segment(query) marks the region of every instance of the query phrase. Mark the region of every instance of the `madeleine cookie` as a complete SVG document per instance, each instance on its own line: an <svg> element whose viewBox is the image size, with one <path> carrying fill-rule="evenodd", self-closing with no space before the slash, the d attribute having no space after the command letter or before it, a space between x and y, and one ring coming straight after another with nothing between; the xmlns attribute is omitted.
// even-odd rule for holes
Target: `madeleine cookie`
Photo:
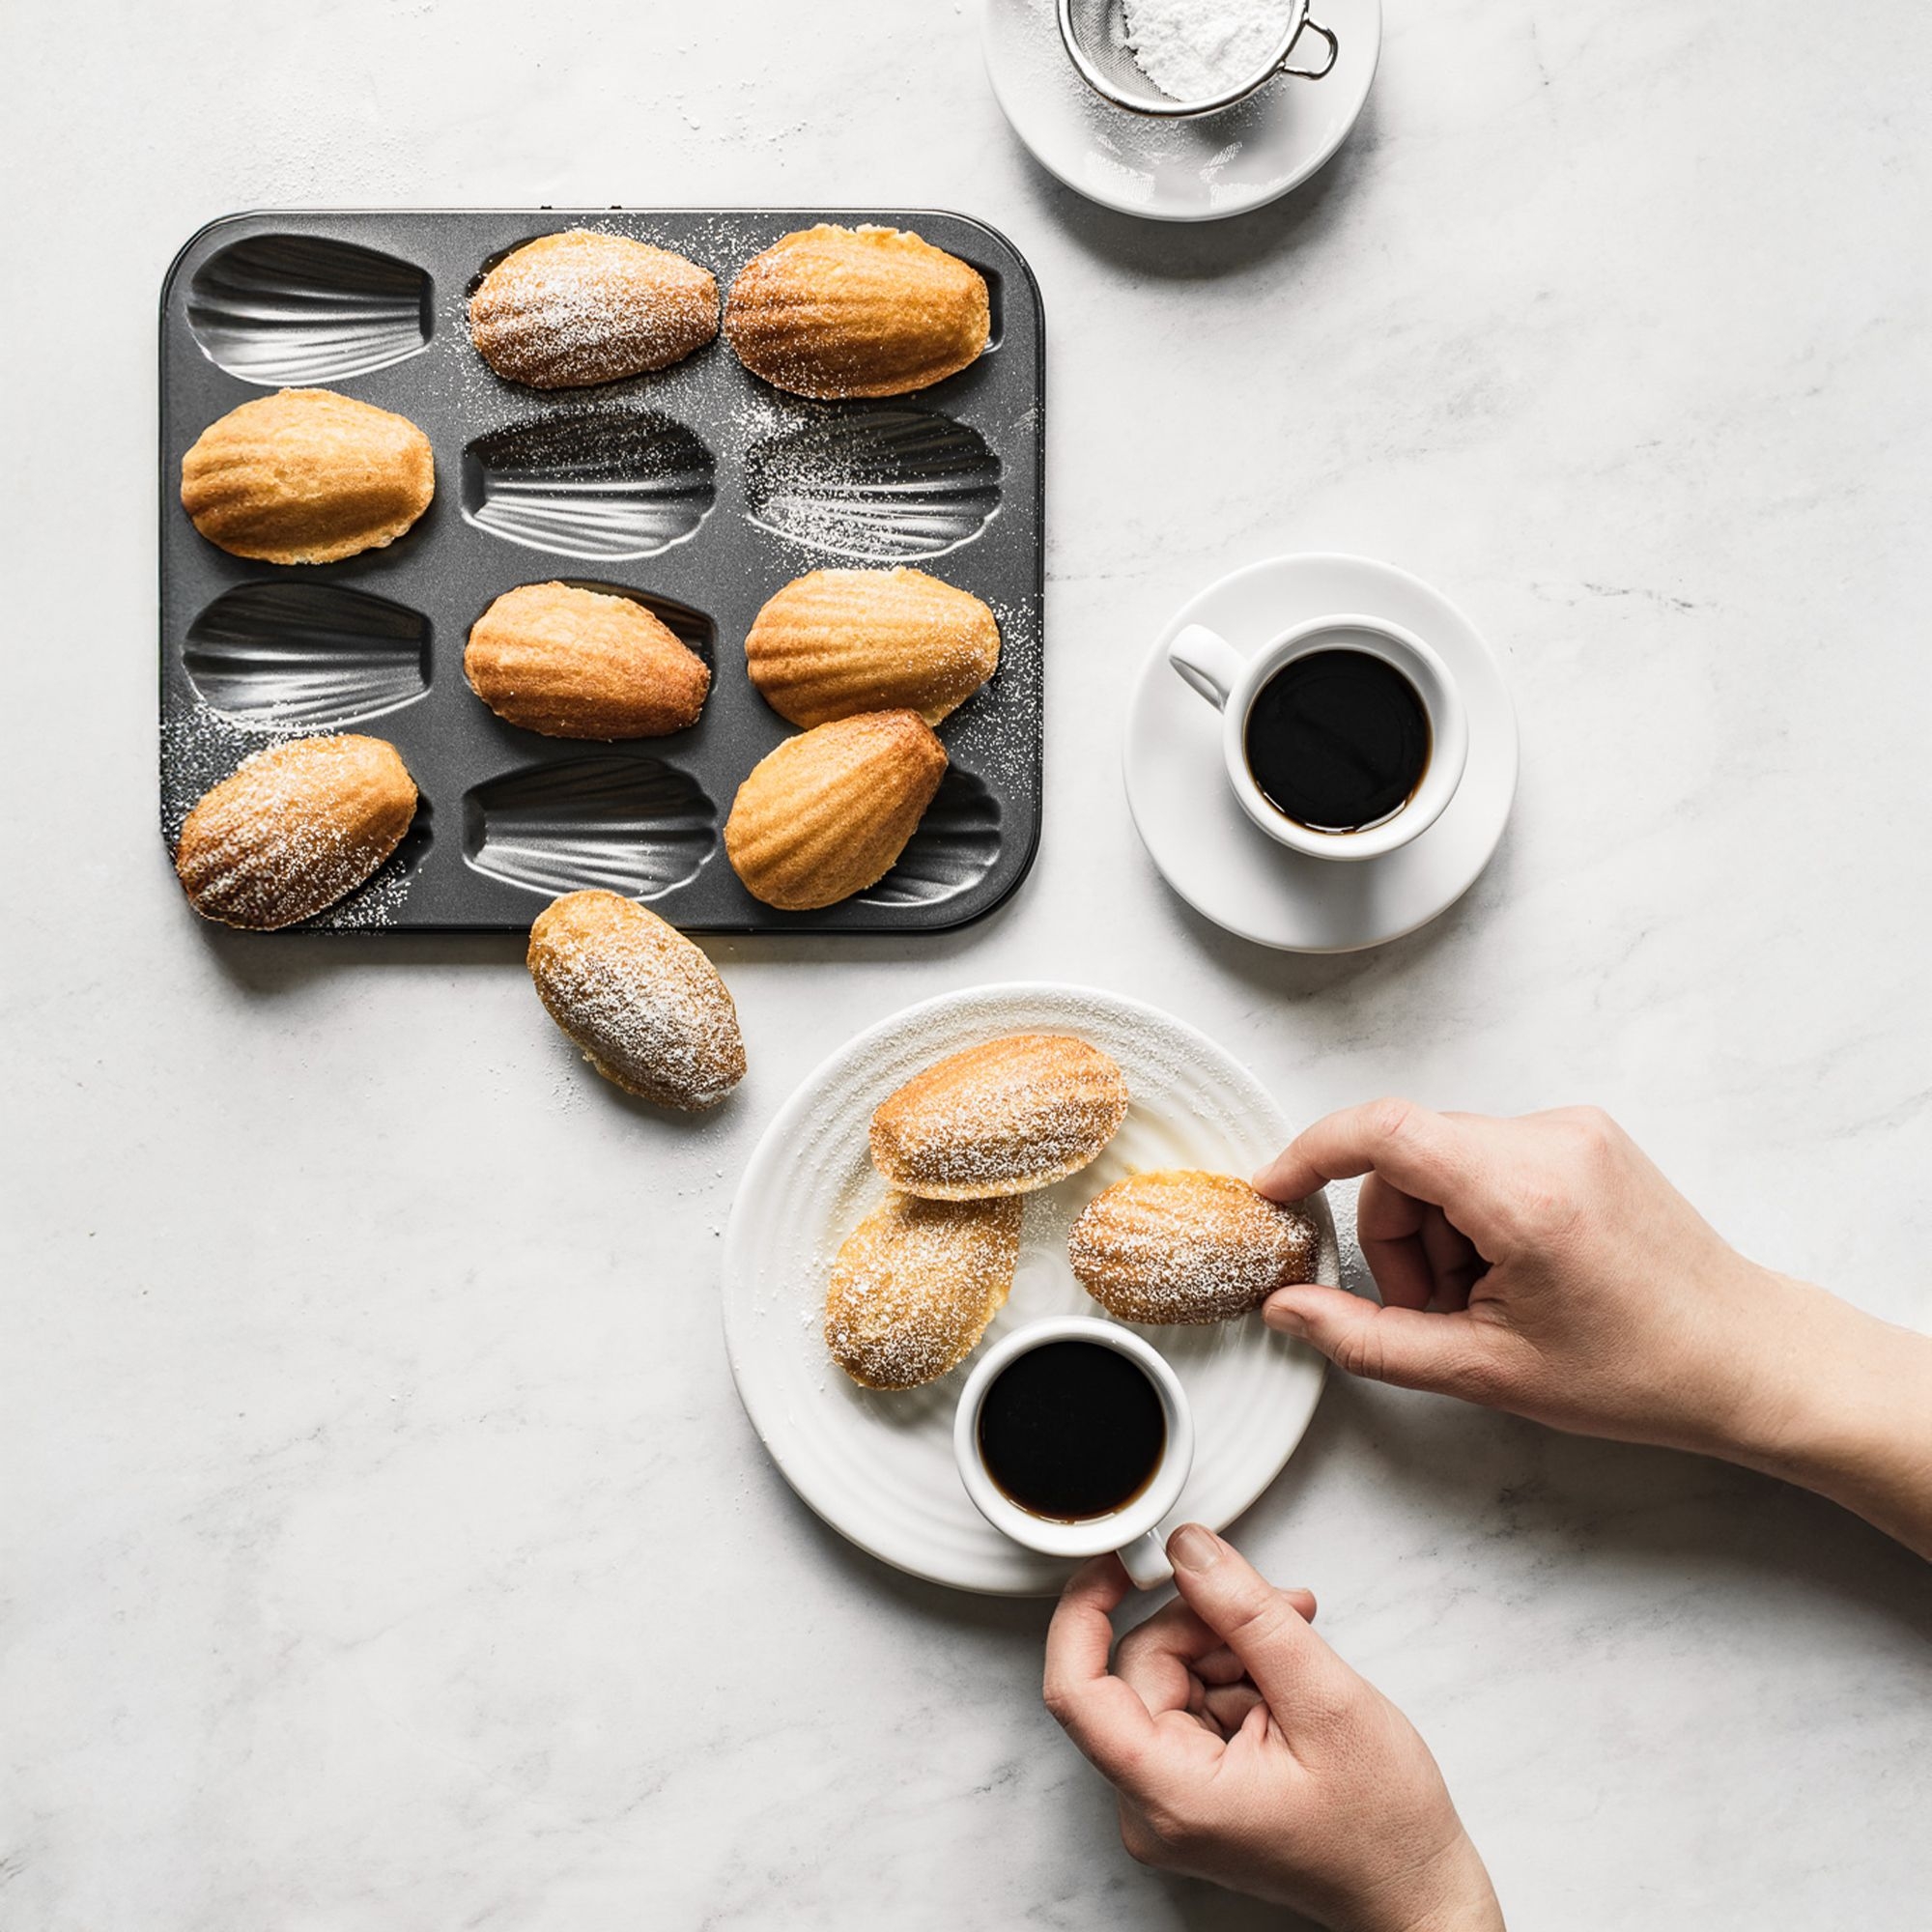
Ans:
<svg viewBox="0 0 1932 1932"><path fill-rule="evenodd" d="M868 711L911 709L935 725L985 683L998 666L1002 638L992 611L980 599L916 569L821 569L796 579L763 606L745 642L751 678L775 712L806 727Z"/></svg>
<svg viewBox="0 0 1932 1932"><path fill-rule="evenodd" d="M536 990L552 1017L599 1073L629 1093L668 1107L692 1112L717 1105L745 1074L746 1057L733 1000L708 956L657 915L611 892L591 890L560 896L538 917L531 929L526 962Z"/></svg>
<svg viewBox="0 0 1932 1932"><path fill-rule="evenodd" d="M819 399L896 396L928 386L972 364L990 339L990 307L986 283L976 270L912 233L869 225L858 229L823 224L783 238L745 266L734 281L725 304L724 329L745 367L781 390Z"/></svg>
<svg viewBox="0 0 1932 1932"><path fill-rule="evenodd" d="M907 1390L942 1376L970 1354L1011 1290L1018 1250L1023 1205L1016 1199L937 1203L895 1192L851 1233L834 1260L824 1320L824 1338L834 1359L856 1382L877 1390Z"/></svg>
<svg viewBox="0 0 1932 1932"><path fill-rule="evenodd" d="M633 599L552 582L520 586L498 597L470 629L464 660L465 674L483 703L511 724L552 737L611 741L662 736L696 724L707 695L711 675L705 664L643 605Z"/></svg>
<svg viewBox="0 0 1932 1932"><path fill-rule="evenodd" d="M408 418L328 390L292 389L242 404L207 428L182 460L181 499L200 535L231 554L281 564L327 563L388 545L410 528L428 507L435 490L431 442Z"/></svg>
<svg viewBox="0 0 1932 1932"><path fill-rule="evenodd" d="M394 746L376 738L346 734L299 740L258 753L204 796L187 814L176 853L176 870L192 907L206 918L239 927L268 930L289 926L327 909L366 881L393 852L413 819L417 790Z"/></svg>
<svg viewBox="0 0 1932 1932"><path fill-rule="evenodd" d="M876 884L897 861L948 769L947 754L929 726L912 710L864 714L817 726L784 742L756 765L739 788L723 835L729 862L750 893L763 902L787 911L825 907Z"/></svg>
<svg viewBox="0 0 1932 1932"><path fill-rule="evenodd" d="M1314 1280L1320 1242L1315 1223L1302 1211L1271 1202L1239 1179L1210 1173L1172 1170L1135 1175L1108 1188L1087 1206L1068 1233L1069 1264L1090 1294L1117 1319L1148 1324L1206 1323L1248 1313L1279 1287Z"/></svg>
<svg viewBox="0 0 1932 1932"><path fill-rule="evenodd" d="M1024 1193L1045 1186L1088 1166L1105 1147L1124 1120L1129 1096L1122 1071L1110 1057L1078 1038L1066 1036L1024 1035L996 1039L948 1057L917 1075L879 1105L870 1123L870 1149L874 1165L892 1185L935 1200L961 1200Z"/></svg>
<svg viewBox="0 0 1932 1932"><path fill-rule="evenodd" d="M539 238L510 252L485 275L469 301L471 337L484 361L503 379L545 390L603 384L669 366L715 338L719 327L718 288L712 274L680 255L623 237L576 230Z"/></svg>

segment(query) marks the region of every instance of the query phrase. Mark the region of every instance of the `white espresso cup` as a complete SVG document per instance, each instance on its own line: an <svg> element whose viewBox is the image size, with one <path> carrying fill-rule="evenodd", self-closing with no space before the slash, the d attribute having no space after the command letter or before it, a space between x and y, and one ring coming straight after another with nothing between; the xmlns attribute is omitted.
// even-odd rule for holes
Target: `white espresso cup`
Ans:
<svg viewBox="0 0 1932 1932"><path fill-rule="evenodd" d="M1080 1559L1117 1551L1136 1587L1149 1591L1170 1580L1174 1571L1165 1551L1166 1519L1178 1504L1191 1469L1195 1432L1180 1380L1159 1353L1139 1336L1114 1323L1087 1316L1038 1320L1008 1335L981 1356L962 1391L955 1415L953 1437L956 1462L967 1494L988 1522L1017 1543L1050 1556ZM1091 1342L1123 1354L1145 1374L1160 1401L1165 1428L1164 1448L1151 1476L1126 1505L1113 1513L1075 1520L1059 1520L1034 1515L1008 1495L989 1473L980 1448L980 1416L988 1389L1016 1358L1048 1344L1070 1341Z"/></svg>
<svg viewBox="0 0 1932 1932"><path fill-rule="evenodd" d="M1446 666L1432 648L1408 631L1378 617L1352 614L1319 617L1293 628L1248 658L1216 633L1201 625L1187 625L1169 644L1169 661L1183 680L1223 713L1223 754L1229 781L1247 815L1274 840L1313 858L1356 861L1379 857L1407 843L1435 822L1458 789L1466 764L1468 732L1465 707ZM1274 806L1258 785L1246 758L1246 733L1250 711L1264 685L1293 660L1326 649L1355 651L1376 657L1401 673L1415 691L1429 719L1430 757L1416 789L1401 808L1376 825L1353 831L1322 831L1298 823Z"/></svg>

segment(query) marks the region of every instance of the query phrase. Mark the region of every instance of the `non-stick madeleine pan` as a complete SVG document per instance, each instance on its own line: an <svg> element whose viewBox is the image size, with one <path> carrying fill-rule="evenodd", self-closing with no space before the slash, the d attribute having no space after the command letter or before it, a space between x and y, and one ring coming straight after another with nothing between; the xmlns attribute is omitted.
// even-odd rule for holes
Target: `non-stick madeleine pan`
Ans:
<svg viewBox="0 0 1932 1932"><path fill-rule="evenodd" d="M185 244L162 289L160 348L160 761L162 832L172 843L194 799L264 745L348 728L391 740L421 789L419 814L399 851L361 891L309 923L338 929L523 930L556 894L598 886L642 899L679 927L711 932L945 930L986 913L1020 884L1037 845L1041 807L1044 335L1037 283L1013 246L977 220L934 211L538 209L498 211L262 212L216 220ZM980 270L992 296L992 343L975 365L927 390L884 402L811 403L776 390L742 368L723 336L671 369L588 389L541 392L497 379L469 342L467 302L480 276L509 250L541 235L582 226L670 247L710 269L724 292L742 264L784 235L823 220L910 228ZM756 611L784 582L815 567L914 565L981 597L999 617L1004 648L994 678L939 727L952 768L899 864L870 892L818 912L781 913L752 898L729 867L720 835L739 781L791 730L749 683L741 646ZM252 396L323 386L407 415L433 442L437 496L418 525L390 546L325 566L274 566L232 557L199 536L179 503L181 457L207 425ZM473 695L461 670L468 629L496 597L520 583L555 580L638 597L711 664L713 686L699 724L668 738L606 745L547 738L505 724Z"/></svg>

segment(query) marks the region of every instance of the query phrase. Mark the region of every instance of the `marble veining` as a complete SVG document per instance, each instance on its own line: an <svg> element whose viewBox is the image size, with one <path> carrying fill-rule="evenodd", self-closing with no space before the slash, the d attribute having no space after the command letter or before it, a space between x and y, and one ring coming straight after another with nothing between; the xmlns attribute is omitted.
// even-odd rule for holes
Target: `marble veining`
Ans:
<svg viewBox="0 0 1932 1932"><path fill-rule="evenodd" d="M1126 1861L1104 1791L1037 1704L1041 1608L961 1599L879 1570L803 1511L764 1459L730 1388L715 1303L719 1233L753 1139L797 1080L843 1037L897 1006L974 980L1048 976L1104 984L1190 1017L1250 1063L1296 1118L1388 1088L1479 1109L1597 1098L1749 1250L1902 1321L1932 1321L1925 791L1924 537L1932 505L1932 270L1925 249L1932 15L1889 2L1388 2L1384 64L1357 132L1323 175L1278 207L1208 230L1144 229L1056 187L1010 138L981 75L976 7L744 2L728 20L668 10L414 0L270 12L40 9L14 23L12 254L36 296L8 305L13 448L5 811L21 867L0 992L7 1146L0 1180L0 1924L25 1932L764 1931L1259 1932L1278 1917ZM1049 330L1048 802L1037 870L989 923L931 941L719 941L752 1054L747 1082L713 1120L668 1121L594 1080L540 1010L511 940L322 936L271 943L194 925L154 836L153 301L173 250L209 216L248 206L540 204L954 206L1009 233L1040 275ZM1582 1441L1396 1391L1331 1384L1301 1451L1236 1533L1271 1574L1317 1589L1324 1630L1423 1729L1520 1924L1636 1932L1924 1922L1932 1577L1829 1506L1709 1463ZM1267 554L1319 547L1381 554L1437 582L1493 639L1520 711L1524 761L1515 821L1488 873L1441 922L1375 955L1313 960L1263 954L1204 925L1161 887L1125 816L1117 753L1131 673L1165 616L1207 579Z"/></svg>

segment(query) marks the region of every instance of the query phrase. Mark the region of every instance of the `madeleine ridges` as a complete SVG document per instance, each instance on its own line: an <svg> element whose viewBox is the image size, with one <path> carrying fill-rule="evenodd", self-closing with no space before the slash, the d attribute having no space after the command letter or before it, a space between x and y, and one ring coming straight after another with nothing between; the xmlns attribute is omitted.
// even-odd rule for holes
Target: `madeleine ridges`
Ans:
<svg viewBox="0 0 1932 1932"><path fill-rule="evenodd" d="M609 891L589 890L564 895L545 910L532 925L527 953L528 971L547 1011L601 1075L631 1094L682 1111L697 1111L720 1103L745 1074L746 1057L734 1003L719 973L702 951L650 910Z"/></svg>
<svg viewBox="0 0 1932 1932"><path fill-rule="evenodd" d="M823 1330L828 1349L838 1365L861 1385L879 1390L902 1390L923 1384L951 1370L973 1350L1011 1291L1023 1211L1018 1198L944 1204L895 1192L858 1225L840 1247L832 1267Z"/></svg>
<svg viewBox="0 0 1932 1932"><path fill-rule="evenodd" d="M966 1048L928 1066L880 1103L872 1118L868 1141L874 1167L895 1187L935 1200L957 1200L1021 1193L1044 1187L1089 1165L1107 1145L1125 1117L1129 1097L1124 1074L1109 1056L1080 1038L1064 1035L1016 1035Z"/></svg>
<svg viewBox="0 0 1932 1932"><path fill-rule="evenodd" d="M724 329L744 366L781 389L821 400L899 395L928 386L967 367L985 350L990 336L990 302L985 280L973 267L907 231L869 225L855 228L823 224L783 237L741 269L726 298Z"/></svg>
<svg viewBox="0 0 1932 1932"><path fill-rule="evenodd" d="M980 598L915 568L819 569L783 585L761 609L745 641L747 664L752 680L774 710L793 723L807 727L864 712L909 708L935 725L980 688L997 668L1002 639L994 613Z"/></svg>
<svg viewBox="0 0 1932 1932"><path fill-rule="evenodd" d="M1277 1288L1313 1279L1320 1244L1315 1223L1302 1210L1267 1200L1242 1179L1193 1170L1162 1170L1133 1175L1102 1192L1086 1207L1069 1231L1067 1249L1070 1266L1090 1294L1118 1319L1148 1324L1200 1323L1234 1318L1255 1309Z"/></svg>
<svg viewBox="0 0 1932 1932"><path fill-rule="evenodd" d="M415 815L417 790L395 748L380 738L343 734L300 739L260 752L202 797L186 816L175 857L176 871L194 910L211 920L249 929L273 930L298 923L335 903L368 879L395 850Z"/></svg>
<svg viewBox="0 0 1932 1932"><path fill-rule="evenodd" d="M910 709L866 714L822 724L785 741L756 765L739 788L724 829L726 856L748 891L763 902L784 910L813 909L836 903L877 883L895 865L949 767L946 752L926 723Z"/></svg>
<svg viewBox="0 0 1932 1932"><path fill-rule="evenodd" d="M183 459L180 499L201 536L234 555L283 564L329 562L390 544L416 523L434 496L434 465L430 440L409 418L326 389L288 389L240 405L204 430Z"/></svg>
<svg viewBox="0 0 1932 1932"><path fill-rule="evenodd" d="M696 724L707 696L711 675L703 661L638 600L554 582L518 586L496 599L470 629L464 658L465 675L481 700L509 723L553 737L610 741L663 736Z"/></svg>

